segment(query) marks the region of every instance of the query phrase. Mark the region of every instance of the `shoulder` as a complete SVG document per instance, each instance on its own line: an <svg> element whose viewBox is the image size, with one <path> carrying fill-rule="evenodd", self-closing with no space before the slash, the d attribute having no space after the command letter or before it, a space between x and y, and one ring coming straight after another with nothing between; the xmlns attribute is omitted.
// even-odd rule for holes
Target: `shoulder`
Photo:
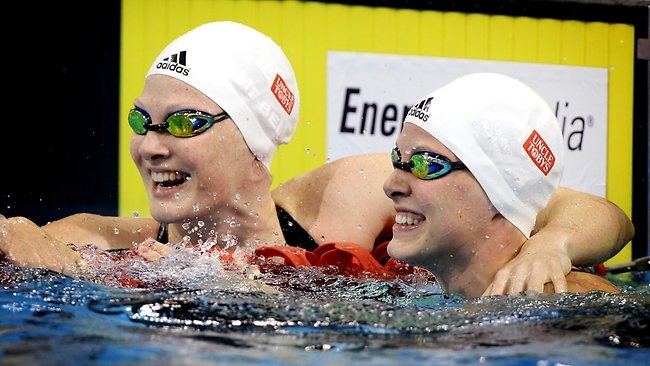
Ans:
<svg viewBox="0 0 650 366"><path fill-rule="evenodd" d="M573 270L566 276L568 291L573 293L594 291L617 292L621 291L612 283L603 277L591 273ZM546 292L555 292L552 283L546 283L544 290Z"/></svg>
<svg viewBox="0 0 650 366"><path fill-rule="evenodd" d="M304 202L302 196L316 198L318 202L330 191L345 195L355 193L362 187L366 191L383 194L382 185L392 170L389 154L363 154L346 157L324 164L311 171L304 173L280 185L271 192L276 203L286 209L284 203L293 201ZM336 194L325 198L334 199Z"/></svg>
<svg viewBox="0 0 650 366"><path fill-rule="evenodd" d="M343 157L328 163L326 163L312 170L302 174L290 180L274 190L280 192L286 186L298 186L307 182L324 184L328 182L323 180L323 178L347 178L354 177L364 179L368 177L385 179L392 170L389 153L374 153L372 154L361 154Z"/></svg>
<svg viewBox="0 0 650 366"><path fill-rule="evenodd" d="M280 185L272 191L273 200L288 213L315 238L319 238L319 242L330 242L349 241L358 243L367 248L372 248L377 238L383 238L390 233L394 212L392 201L386 197L383 191L383 184L392 170L389 154L362 154L341 158L298 176Z"/></svg>

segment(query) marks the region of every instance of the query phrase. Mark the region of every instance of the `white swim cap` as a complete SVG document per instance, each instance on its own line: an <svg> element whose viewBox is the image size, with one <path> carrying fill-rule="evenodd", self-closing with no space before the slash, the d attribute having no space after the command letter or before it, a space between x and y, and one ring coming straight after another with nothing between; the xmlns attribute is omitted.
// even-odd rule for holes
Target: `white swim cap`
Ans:
<svg viewBox="0 0 650 366"><path fill-rule="evenodd" d="M290 62L279 46L269 37L245 25L228 21L221 21L204 24L180 36L163 49L150 68L147 75L160 74L166 75L179 79L192 86L207 96L228 113L242 134L249 148L255 156L269 168L274 154L280 144L288 143L296 128L299 116L299 93L296 78Z"/></svg>
<svg viewBox="0 0 650 366"><path fill-rule="evenodd" d="M564 166L562 134L557 119L546 102L530 88L519 81L503 75L492 73L477 73L464 76L431 93L420 102L412 107L405 119L405 123L412 123L424 129L447 147L468 167L499 212L529 238L538 213L547 203L559 185Z"/></svg>

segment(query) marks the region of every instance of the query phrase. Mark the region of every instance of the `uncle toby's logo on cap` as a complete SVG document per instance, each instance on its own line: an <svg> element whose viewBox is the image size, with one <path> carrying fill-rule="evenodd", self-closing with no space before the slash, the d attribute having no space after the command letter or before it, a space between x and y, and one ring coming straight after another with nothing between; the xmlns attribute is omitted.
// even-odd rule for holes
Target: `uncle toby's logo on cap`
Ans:
<svg viewBox="0 0 650 366"><path fill-rule="evenodd" d="M533 130L528 139L524 142L523 147L527 154L544 175L548 175L555 163L555 157L548 145L537 131Z"/></svg>
<svg viewBox="0 0 650 366"><path fill-rule="evenodd" d="M276 74L275 79L271 86L271 90L273 94L284 110L290 115L293 109L295 101L295 97L293 92L289 88L285 82L279 74Z"/></svg>

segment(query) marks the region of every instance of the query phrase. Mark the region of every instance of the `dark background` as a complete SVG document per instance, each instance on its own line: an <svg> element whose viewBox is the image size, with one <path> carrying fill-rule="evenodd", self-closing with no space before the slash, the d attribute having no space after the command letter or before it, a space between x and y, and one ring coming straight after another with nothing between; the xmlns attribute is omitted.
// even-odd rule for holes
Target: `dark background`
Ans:
<svg viewBox="0 0 650 366"><path fill-rule="evenodd" d="M118 106L120 21L120 0L77 2L22 2L13 4L14 12L5 11L3 23L3 103L0 151L1 156L0 213L6 216L26 216L40 225L76 212L90 212L111 215L117 215L117 188Z"/></svg>
<svg viewBox="0 0 650 366"><path fill-rule="evenodd" d="M26 216L40 225L77 212L88 212L106 215L117 215L120 34L120 0L104 0L87 2L12 2L12 10L5 10L1 26L3 37L3 103L0 133L0 214L7 216ZM633 197L632 218L636 228L633 250L633 258L650 253L648 201L650 167L648 163L649 137L648 96L650 46L648 21L650 0L356 0L352 1L332 1L347 4L480 13L626 23L634 25L638 39L634 75Z"/></svg>

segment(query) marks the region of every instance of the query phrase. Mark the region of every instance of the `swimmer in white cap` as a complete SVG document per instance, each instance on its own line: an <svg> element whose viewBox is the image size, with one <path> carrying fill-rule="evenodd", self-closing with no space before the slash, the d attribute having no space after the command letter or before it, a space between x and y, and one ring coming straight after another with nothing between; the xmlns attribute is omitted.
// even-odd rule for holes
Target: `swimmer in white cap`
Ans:
<svg viewBox="0 0 650 366"><path fill-rule="evenodd" d="M479 296L485 293L499 269L517 255L533 231L538 213L545 207L558 188L564 165L562 135L556 118L545 101L531 89L519 81L501 74L477 73L461 77L429 94L413 106L405 119L403 129L392 152L394 171L384 185L385 194L393 200L397 214L388 253L393 257L430 270L447 291L468 296ZM571 272L567 278L569 292L596 289L616 291L616 287L601 277L582 272Z"/></svg>
<svg viewBox="0 0 650 366"><path fill-rule="evenodd" d="M383 194L382 183L393 168L385 154L355 156L327 164L270 190L272 178L269 169L276 149L289 141L299 119L300 97L295 75L285 54L273 40L256 30L242 24L226 21L204 24L178 37L162 50L149 69L141 95L136 99L127 119L133 131L130 152L148 192L151 217L107 217L89 214L77 214L53 222L40 228L25 218L8 218L0 243L0 248L14 264L46 268L69 273L82 261L79 255L65 244L85 245L91 243L103 249L131 248L136 243L164 244L185 241L192 244L211 242L221 246L256 244L287 244L311 250L327 242L354 242L367 249L390 238L395 213L391 201ZM548 223L549 230L541 229L530 241L556 239L572 251L540 250L548 256L524 257L506 267L505 277L521 268L527 273L526 280L543 281L550 276L563 277L563 268L539 265L540 258L561 258L570 264L572 258L581 259L579 264L598 263L622 247L632 237L631 222L619 208L598 197L572 191L557 202L581 202L585 207L595 200L608 208L600 214L594 213L588 230L605 232L596 243L584 233L565 230L574 221L576 205L550 205L543 221ZM165 247L154 245L155 250L141 254L150 259L165 254ZM497 287L505 292L513 288Z"/></svg>

